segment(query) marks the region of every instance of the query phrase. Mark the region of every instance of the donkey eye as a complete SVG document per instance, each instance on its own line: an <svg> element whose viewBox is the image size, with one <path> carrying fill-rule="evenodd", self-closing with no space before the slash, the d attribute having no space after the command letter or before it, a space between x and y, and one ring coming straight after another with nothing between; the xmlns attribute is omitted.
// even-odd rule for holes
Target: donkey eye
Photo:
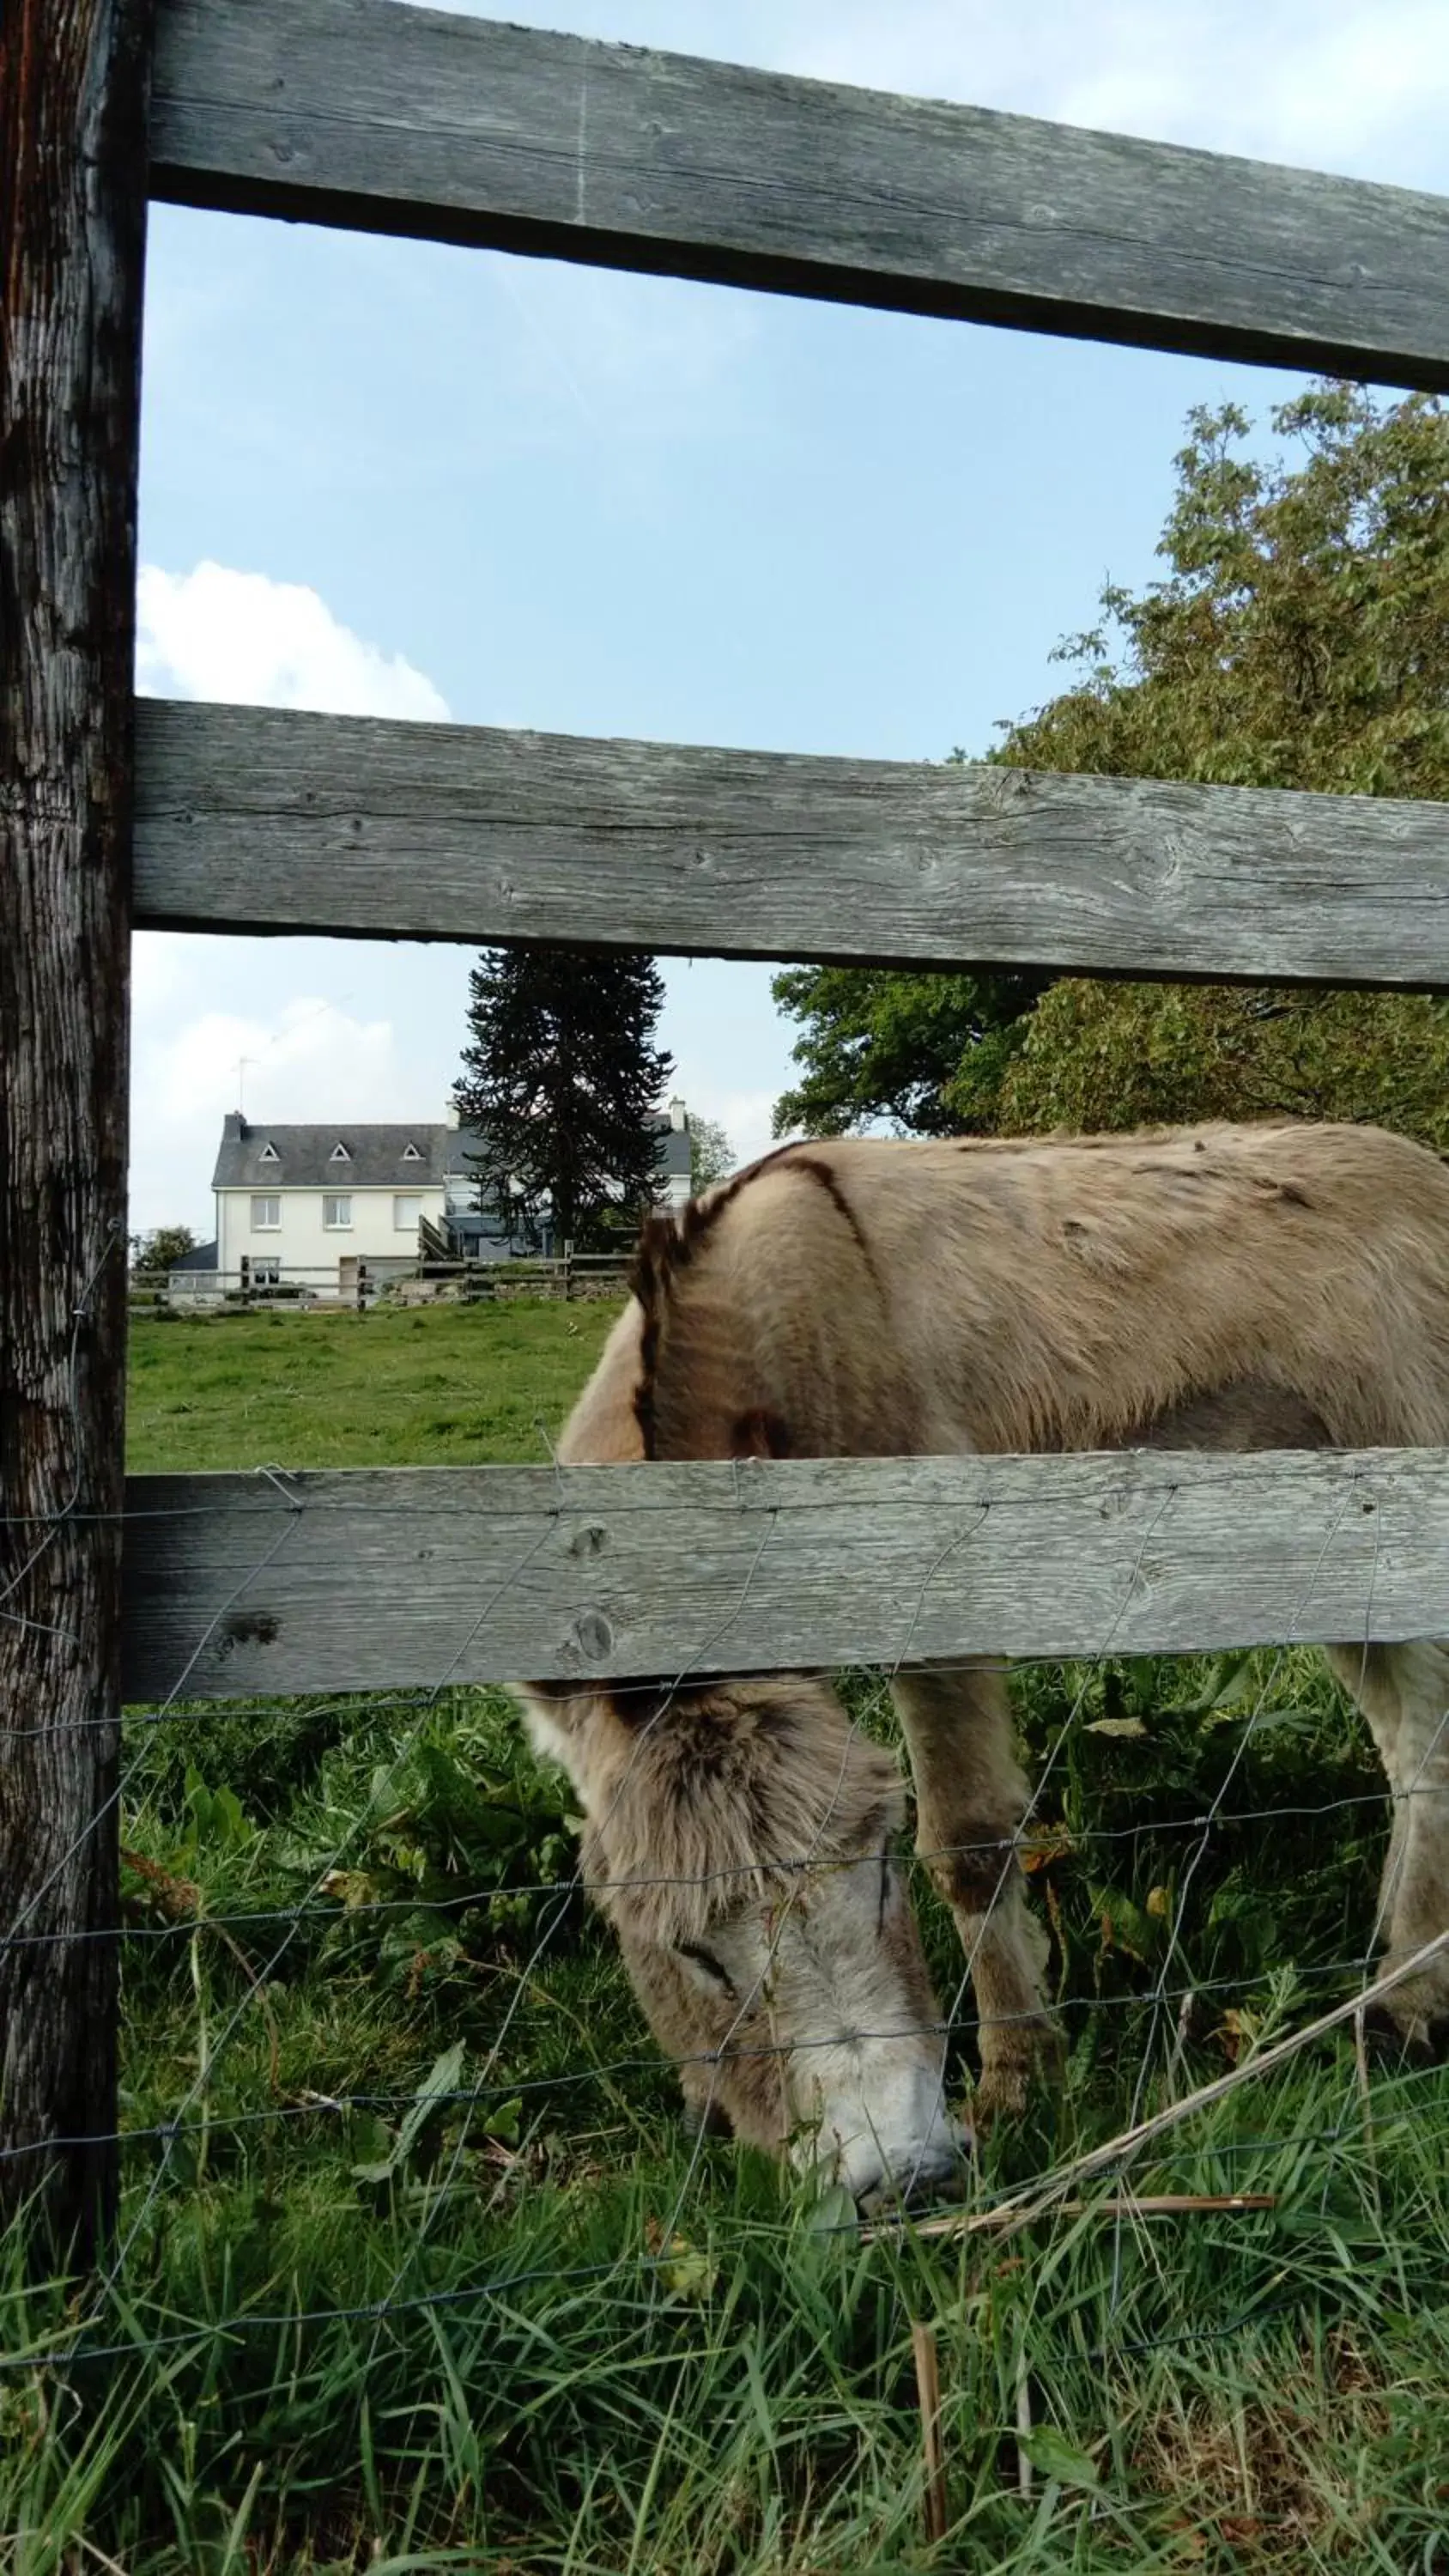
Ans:
<svg viewBox="0 0 1449 2576"><path fill-rule="evenodd" d="M725 1995L733 1999L737 1990L723 1965L708 1950L692 1942L676 1944L676 1954L690 1963Z"/></svg>

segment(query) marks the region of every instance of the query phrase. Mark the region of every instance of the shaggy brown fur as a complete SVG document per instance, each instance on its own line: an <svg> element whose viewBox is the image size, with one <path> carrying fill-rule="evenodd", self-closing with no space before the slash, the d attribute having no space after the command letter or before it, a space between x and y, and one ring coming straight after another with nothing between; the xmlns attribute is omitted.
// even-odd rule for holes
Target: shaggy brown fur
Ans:
<svg viewBox="0 0 1449 2576"><path fill-rule="evenodd" d="M671 1949L704 1941L713 1922L747 1904L778 1902L803 1858L828 1866L880 1847L902 1822L903 1789L896 1763L852 1728L834 1691L825 1682L752 1676L748 1681L702 1684L676 1693L646 1694L644 1720L632 1696L600 1694L593 1702L585 1741L574 1740L575 1778L613 1883L648 1891L649 1937ZM604 1897L606 1911L616 1910L613 1891Z"/></svg>
<svg viewBox="0 0 1449 2576"><path fill-rule="evenodd" d="M1449 1443L1449 1173L1425 1151L1374 1129L1277 1125L1056 1142L916 1143L844 1139L783 1149L644 1237L635 1290L560 1444L565 1460L931 1454L1155 1446L1238 1447ZM538 1730L577 1780L635 1983L664 2043L682 2058L725 2044L703 2026L696 1987L679 1983L678 1947L800 1892L800 1860L835 1866L874 1847L893 1813L878 1754L850 1743L834 1693L807 1678L688 1685L641 1731L606 1694L539 1694ZM975 1668L901 1675L896 1694L917 1781L919 1843L956 1914L978 1989L986 2106L1017 2102L1042 2033L1041 1941L1024 1906L1010 1847L1025 1801L999 1679ZM1392 1955L1441 1928L1449 1912L1449 1764L1438 1739L1449 1696L1449 1654L1433 1646L1338 1650L1332 1660L1369 1715L1397 1801L1381 1914ZM1420 1980L1397 2010L1403 2035L1428 2039L1449 2014L1449 1975ZM712 2091L752 2136L763 2126L726 2053ZM1005 1856L995 1875L951 1855L994 1842Z"/></svg>

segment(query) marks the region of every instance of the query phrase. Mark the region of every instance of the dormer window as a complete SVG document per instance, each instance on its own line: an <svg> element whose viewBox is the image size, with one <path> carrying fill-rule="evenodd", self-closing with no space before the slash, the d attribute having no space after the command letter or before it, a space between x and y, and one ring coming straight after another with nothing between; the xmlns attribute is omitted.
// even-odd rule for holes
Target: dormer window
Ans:
<svg viewBox="0 0 1449 2576"><path fill-rule="evenodd" d="M262 1148L258 1160L263 1163L274 1164L279 1162L280 1158L274 1146L268 1141Z"/></svg>
<svg viewBox="0 0 1449 2576"><path fill-rule="evenodd" d="M345 1146L340 1141L335 1144L329 1159L333 1164L349 1162L351 1158Z"/></svg>
<svg viewBox="0 0 1449 2576"><path fill-rule="evenodd" d="M420 1162L423 1158L418 1148L413 1143L409 1142L404 1149L401 1159L406 1162Z"/></svg>

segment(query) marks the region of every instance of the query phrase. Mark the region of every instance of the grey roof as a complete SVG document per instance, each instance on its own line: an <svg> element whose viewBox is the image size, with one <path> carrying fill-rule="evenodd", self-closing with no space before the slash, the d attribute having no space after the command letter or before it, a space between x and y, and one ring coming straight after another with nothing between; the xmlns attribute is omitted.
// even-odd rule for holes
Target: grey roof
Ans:
<svg viewBox="0 0 1449 2576"><path fill-rule="evenodd" d="M227 1114L212 1183L213 1189L440 1187L448 1177L475 1177L486 1147L479 1135L446 1123L388 1124L264 1124ZM662 1113L656 1121L661 1175L688 1175L690 1160L688 1130L675 1129ZM347 1160L333 1159L338 1144L345 1148Z"/></svg>
<svg viewBox="0 0 1449 2576"><path fill-rule="evenodd" d="M196 1247L169 1265L169 1274L214 1272L217 1268L219 1247L216 1239Z"/></svg>
<svg viewBox="0 0 1449 2576"><path fill-rule="evenodd" d="M448 1124L265 1124L246 1121L238 1112L226 1116L212 1188L440 1187L449 1172L463 1172L462 1152L468 1140ZM339 1144L345 1149L347 1161L332 1159Z"/></svg>
<svg viewBox="0 0 1449 2576"><path fill-rule="evenodd" d="M666 1115L658 1120L658 1159L661 1176L689 1178L691 1166L691 1141L687 1127L675 1129Z"/></svg>

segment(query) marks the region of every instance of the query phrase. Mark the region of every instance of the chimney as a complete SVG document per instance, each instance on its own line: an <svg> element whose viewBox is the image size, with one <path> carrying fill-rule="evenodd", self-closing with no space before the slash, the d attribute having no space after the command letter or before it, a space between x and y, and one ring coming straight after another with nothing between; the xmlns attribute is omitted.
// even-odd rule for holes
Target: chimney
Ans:
<svg viewBox="0 0 1449 2576"><path fill-rule="evenodd" d="M459 1113L455 1102L450 1100L445 1107L443 1122L446 1128L452 1131L458 1130L460 1123Z"/></svg>
<svg viewBox="0 0 1449 2576"><path fill-rule="evenodd" d="M688 1115L686 1105L682 1098L675 1096L668 1102L668 1115L670 1128L676 1132L686 1132L688 1127Z"/></svg>
<svg viewBox="0 0 1449 2576"><path fill-rule="evenodd" d="M246 1122L242 1113L238 1112L227 1113L224 1118L223 1141L242 1141L247 1133Z"/></svg>

